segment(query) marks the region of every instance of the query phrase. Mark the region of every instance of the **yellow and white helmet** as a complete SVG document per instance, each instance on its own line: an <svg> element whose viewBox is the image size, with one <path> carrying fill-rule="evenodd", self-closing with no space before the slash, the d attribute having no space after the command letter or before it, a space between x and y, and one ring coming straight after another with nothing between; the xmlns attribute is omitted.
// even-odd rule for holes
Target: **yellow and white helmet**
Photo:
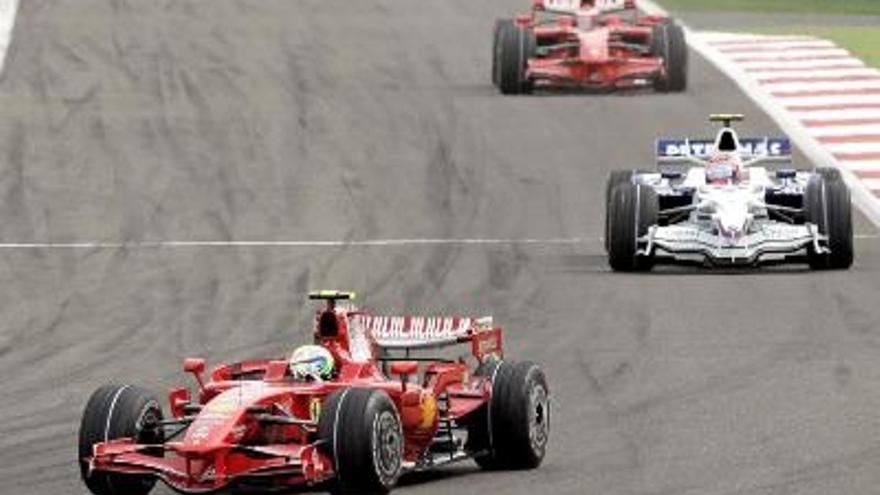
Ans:
<svg viewBox="0 0 880 495"><path fill-rule="evenodd" d="M317 345L303 345L296 349L292 354L289 360L289 368L291 373L295 378L302 379L308 379L306 378L325 380L331 379L335 368L335 362L331 353L324 347Z"/></svg>

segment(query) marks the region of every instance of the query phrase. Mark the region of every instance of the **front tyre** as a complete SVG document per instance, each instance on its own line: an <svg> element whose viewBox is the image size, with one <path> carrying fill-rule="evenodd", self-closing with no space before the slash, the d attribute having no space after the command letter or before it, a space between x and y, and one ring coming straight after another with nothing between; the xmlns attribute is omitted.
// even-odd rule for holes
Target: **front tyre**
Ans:
<svg viewBox="0 0 880 495"><path fill-rule="evenodd" d="M811 268L818 270L841 270L850 268L854 260L853 233L850 192L838 173L826 171L819 171L809 181L805 194L805 211L806 221L815 225L819 234L828 237L825 245L829 252L820 253L811 247L808 251L808 261Z"/></svg>
<svg viewBox="0 0 880 495"><path fill-rule="evenodd" d="M615 170L610 173L606 183L605 199L606 209L605 234L604 240L606 251L609 252L610 226L610 217L606 214L610 210L609 205L612 198L612 193L617 185L634 182L636 176L647 172L640 170Z"/></svg>
<svg viewBox="0 0 880 495"><path fill-rule="evenodd" d="M672 22L655 25L652 32L651 54L662 59L665 74L655 78L654 86L657 91L664 92L682 92L686 90L687 86L688 58L688 50L685 35L682 27Z"/></svg>
<svg viewBox="0 0 880 495"><path fill-rule="evenodd" d="M550 408L549 391L543 370L535 363L529 361L515 362L501 361L488 363L486 369L477 371L492 380L492 394L479 424L470 425L469 436L474 435L474 447L479 441L482 450L475 458L476 463L485 469L533 469L540 465L545 455L550 432Z"/></svg>
<svg viewBox="0 0 880 495"><path fill-rule="evenodd" d="M608 237L607 242L609 264L614 271L630 272L650 270L654 265L653 253L641 253L642 243L641 239L648 234L650 227L657 224L659 206L656 192L650 186L631 183L621 183L614 188L607 204L607 227Z"/></svg>
<svg viewBox="0 0 880 495"><path fill-rule="evenodd" d="M493 35L492 60L492 82L494 86L499 87L501 76L501 62L500 62L502 50L502 33L514 27L514 21L511 19L497 19L494 26Z"/></svg>
<svg viewBox="0 0 880 495"><path fill-rule="evenodd" d="M324 454L332 458L337 477L331 489L337 494L383 494L389 492L396 483L401 472L403 455L404 439L398 412L393 402L384 391L364 388L348 388L335 391L328 396L323 405L318 427L319 447Z"/></svg>
<svg viewBox="0 0 880 495"><path fill-rule="evenodd" d="M499 72L498 87L503 94L526 94L531 93L533 85L526 77L527 62L534 55L536 43L532 30L510 23L499 26L500 55L498 60Z"/></svg>
<svg viewBox="0 0 880 495"><path fill-rule="evenodd" d="M93 446L98 443L121 438L133 438L140 444L161 444L164 440L161 429L149 428L163 419L161 407L158 401L149 391L130 385L106 385L96 390L89 399L83 414L79 434L79 458L81 478L94 495L146 495L151 491L156 481L154 477L101 472L89 472L88 460L93 454Z"/></svg>

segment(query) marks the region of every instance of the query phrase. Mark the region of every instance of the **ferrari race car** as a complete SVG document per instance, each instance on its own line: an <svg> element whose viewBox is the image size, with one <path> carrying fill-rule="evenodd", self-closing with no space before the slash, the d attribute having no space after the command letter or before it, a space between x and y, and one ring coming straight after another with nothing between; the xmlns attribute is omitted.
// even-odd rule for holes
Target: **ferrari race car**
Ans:
<svg viewBox="0 0 880 495"><path fill-rule="evenodd" d="M502 333L489 318L374 316L339 301L353 298L353 294L326 290L309 295L327 304L317 312L313 345L300 346L289 359L254 360L220 365L204 378L205 360L194 358L185 359L183 369L194 376L198 389L193 395L187 387L173 388L168 395L170 416L166 419L159 401L150 392L132 385L110 385L99 388L87 402L79 434L79 459L83 482L95 495L145 495L159 479L180 493L202 493L228 489L270 491L323 482L335 493L386 493L402 473L425 470L470 458L484 468L534 469L541 464L548 441L550 413L549 389L542 368L529 361L502 361ZM411 352L467 344L476 363L470 367L464 358L414 357Z"/></svg>
<svg viewBox="0 0 880 495"><path fill-rule="evenodd" d="M740 266L789 262L807 262L812 269L848 269L854 258L850 192L838 169L818 168L809 172L791 169L791 142L785 138L740 139L730 123L744 119L742 115L714 115L709 120L723 124L714 140L659 139L656 150L659 172L625 170L612 172L607 185L606 248L612 269L619 271L649 271L656 262L694 262L707 265ZM760 165L773 163L780 165L772 171Z"/></svg>
<svg viewBox="0 0 880 495"><path fill-rule="evenodd" d="M494 27L492 77L494 85L504 94L525 94L539 88L583 89L604 90L654 86L656 90L664 92L681 92L687 88L688 51L683 29L666 17L639 14L634 0L534 0L531 12L512 19L498 19Z"/></svg>

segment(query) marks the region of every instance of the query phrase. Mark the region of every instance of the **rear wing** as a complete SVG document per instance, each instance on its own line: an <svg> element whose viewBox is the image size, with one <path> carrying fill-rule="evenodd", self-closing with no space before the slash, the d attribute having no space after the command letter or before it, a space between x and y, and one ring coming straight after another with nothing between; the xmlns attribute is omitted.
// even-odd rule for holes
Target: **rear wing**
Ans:
<svg viewBox="0 0 880 495"><path fill-rule="evenodd" d="M503 350L501 329L493 326L493 318L397 316L380 316L357 314L350 317L349 325L365 332L379 348L387 350L404 350L433 349L461 344L470 343L473 355L481 361L490 356L503 358Z"/></svg>
<svg viewBox="0 0 880 495"><path fill-rule="evenodd" d="M665 164L681 164L692 163L704 166L715 150L715 141L704 139L662 139L656 141L655 155L658 166ZM764 162L790 164L792 159L792 146L789 138L776 138L767 137L763 138L739 138L739 150L745 166L749 166Z"/></svg>
<svg viewBox="0 0 880 495"><path fill-rule="evenodd" d="M636 8L636 4L635 0L594 0L593 4L585 6L582 0L534 0L533 4L535 9L558 14L577 15L594 15L627 10L632 10Z"/></svg>

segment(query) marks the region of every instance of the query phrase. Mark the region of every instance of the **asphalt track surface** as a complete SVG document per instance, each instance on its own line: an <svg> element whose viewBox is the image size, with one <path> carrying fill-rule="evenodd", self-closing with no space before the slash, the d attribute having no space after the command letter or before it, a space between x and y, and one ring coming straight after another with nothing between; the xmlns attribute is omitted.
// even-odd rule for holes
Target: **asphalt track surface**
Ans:
<svg viewBox="0 0 880 495"><path fill-rule="evenodd" d="M75 463L75 441L81 410L89 393L104 382L130 380L160 391L185 379L177 370L183 355L202 355L211 361L286 353L306 339L313 309L303 300L307 289L328 287L358 289L369 307L390 312L492 314L506 328L508 355L541 361L549 374L555 406L550 450L544 465L534 472L484 473L468 464L404 480L399 493L744 494L873 494L880 479L880 359L880 241L866 238L857 242L858 259L850 272L820 274L794 269L724 274L672 269L645 275L610 274L599 240L573 244L310 247L207 247L135 249L2 249L0 260L0 492L12 494L84 494ZM604 179L612 168L649 166L654 136L696 134L710 111L744 111L750 133L773 133L773 124L704 61L693 60L691 90L685 95L638 94L512 98L498 96L488 82L490 29L496 15L512 12L524 2L485 0L236 0L29 0L23 3L0 92L0 236L4 242L207 240L323 240L401 238L598 238L602 233ZM858 233L877 233L860 217Z"/></svg>

